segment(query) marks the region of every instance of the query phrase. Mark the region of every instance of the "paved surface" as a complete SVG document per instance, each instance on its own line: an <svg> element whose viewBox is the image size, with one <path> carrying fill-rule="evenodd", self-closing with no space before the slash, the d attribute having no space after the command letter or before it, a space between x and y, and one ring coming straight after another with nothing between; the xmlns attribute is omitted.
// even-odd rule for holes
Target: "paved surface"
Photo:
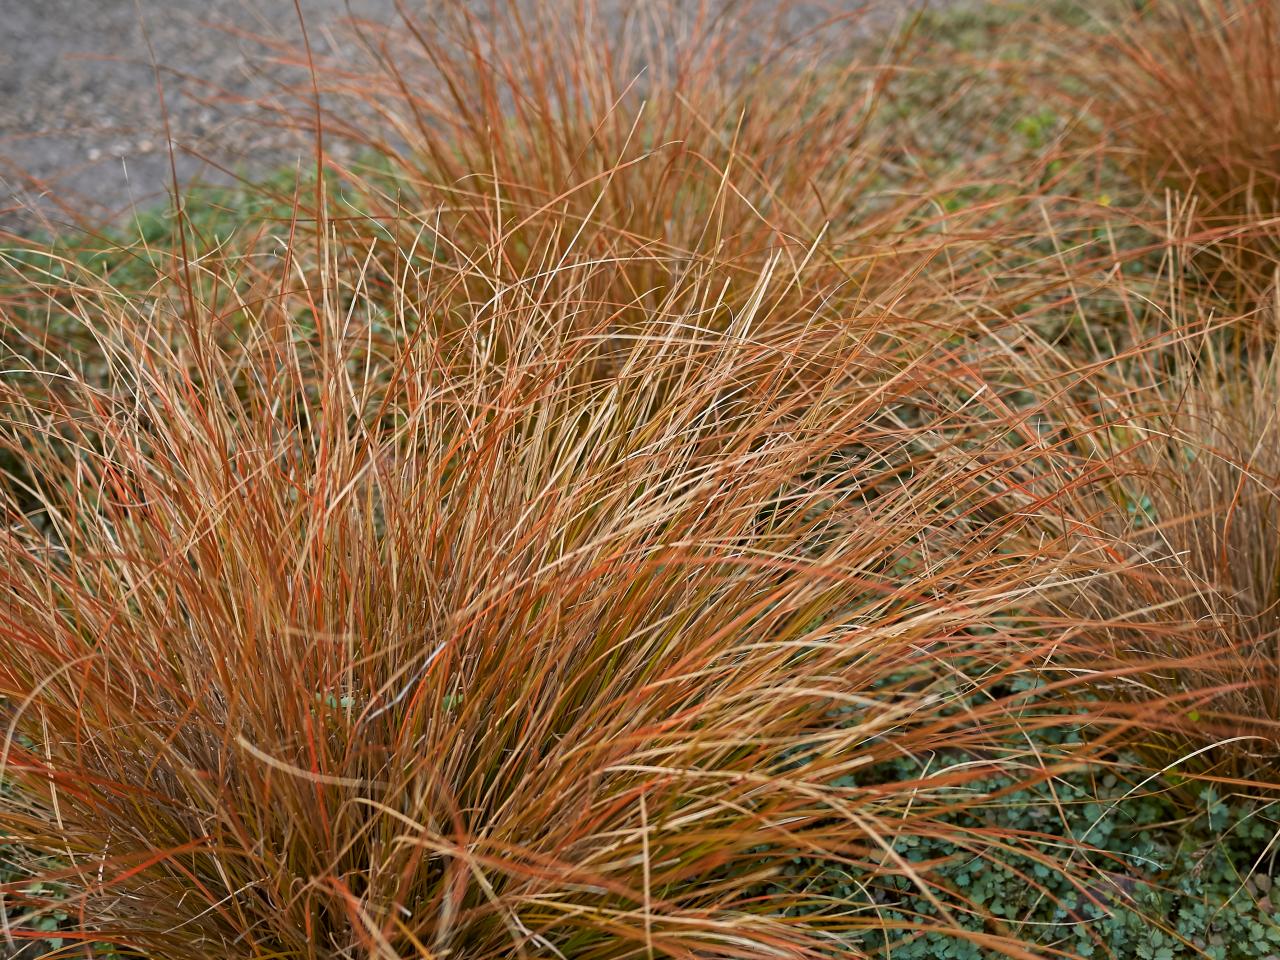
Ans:
<svg viewBox="0 0 1280 960"><path fill-rule="evenodd" d="M158 65L182 180L196 176L225 181L202 157L233 169L244 167L246 157L270 156L273 162L286 162L298 149L294 138L245 110L226 107L227 96L268 94L281 79L268 62L271 54L249 34L298 43L301 35L293 0L0 0L0 209L31 204L43 192L70 203L74 212L109 216L163 198L171 180L154 63ZM309 32L316 47L331 48L338 42L337 21L349 15L388 19L394 15L394 0L301 0Z"/></svg>
<svg viewBox="0 0 1280 960"><path fill-rule="evenodd" d="M57 221L76 215L114 217L164 198L171 181L154 64L158 64L182 179L226 180L216 167L249 171L269 164L292 163L304 148L293 135L272 127L261 113L228 105L226 94L261 96L279 88L281 67L270 65L270 54L252 35L297 44L302 38L293 0L0 0L0 226L32 222L31 209L41 209ZM300 0L313 47L328 53L352 43L339 24L349 16L389 21L395 18L396 0ZM818 21L832 8L848 10L864 5L861 0L798 3L794 19ZM876 0L881 23L913 0ZM440 0L403 0L407 9L424 9ZM766 7L777 0L758 0Z"/></svg>

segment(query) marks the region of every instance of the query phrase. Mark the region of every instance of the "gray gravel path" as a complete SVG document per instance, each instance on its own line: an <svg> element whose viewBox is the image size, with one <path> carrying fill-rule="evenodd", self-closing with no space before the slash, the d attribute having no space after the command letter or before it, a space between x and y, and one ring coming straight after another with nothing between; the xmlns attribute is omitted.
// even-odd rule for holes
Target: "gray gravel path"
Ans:
<svg viewBox="0 0 1280 960"><path fill-rule="evenodd" d="M293 0L0 0L0 208L31 204L42 191L73 203L73 212L107 216L162 199L171 179L151 50L160 69L173 139L184 148L178 159L181 178L225 179L198 157L234 168L242 167L247 156L269 156L272 163L287 162L300 148L293 138L219 102L222 93L260 95L271 90L274 82L261 45L241 34L256 34L297 43L301 36ZM337 43L336 20L351 15L390 19L395 0L303 0L302 7L314 45L330 49Z"/></svg>
<svg viewBox="0 0 1280 960"><path fill-rule="evenodd" d="M306 147L248 112L218 103L217 91L260 96L280 81L265 62L262 47L244 35L257 34L297 43L301 36L293 0L0 0L0 226L32 222L31 209L41 209L57 220L73 215L115 218L133 208L163 199L171 179L152 60L159 64L174 140L184 148L178 159L180 179L226 180L201 157L228 168L247 170L293 162ZM337 22L349 15L387 21L395 17L395 0L301 0L312 45L329 53L346 41ZM854 9L864 0L798 4L798 19L817 20L833 8ZM875 0L881 24L902 11L912 0ZM405 0L409 9L425 7L435 0ZM67 206L59 213L51 198L57 198Z"/></svg>

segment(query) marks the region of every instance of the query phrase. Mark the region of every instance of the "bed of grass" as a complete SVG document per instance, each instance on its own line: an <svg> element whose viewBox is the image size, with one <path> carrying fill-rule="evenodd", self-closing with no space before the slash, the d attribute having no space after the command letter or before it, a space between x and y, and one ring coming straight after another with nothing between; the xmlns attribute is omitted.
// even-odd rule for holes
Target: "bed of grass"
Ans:
<svg viewBox="0 0 1280 960"><path fill-rule="evenodd" d="M0 948L18 956L355 960L1051 957L1268 959L1280 954L1276 806L1280 769L1280 369L1277 365L1280 28L1271 5L1244 0L960 7L871 38L840 19L796 38L758 12L683 4L614 21L569 0L486 20L452 4L388 27L361 23L367 56L335 64L295 53L308 78L287 121L318 130L316 170L186 197L129 225L0 242L0 723ZM324 150L337 137L355 145L342 164Z"/></svg>

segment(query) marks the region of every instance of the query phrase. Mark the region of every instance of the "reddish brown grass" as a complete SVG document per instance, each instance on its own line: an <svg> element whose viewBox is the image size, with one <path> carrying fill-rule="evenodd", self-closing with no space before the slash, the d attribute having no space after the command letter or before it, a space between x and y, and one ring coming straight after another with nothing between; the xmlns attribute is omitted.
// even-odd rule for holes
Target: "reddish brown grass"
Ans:
<svg viewBox="0 0 1280 960"><path fill-rule="evenodd" d="M35 875L63 884L69 941L120 944L160 958L816 957L849 954L877 916L888 879L906 876L935 910L895 934L937 928L1015 957L1034 955L993 921L983 933L958 928L957 916L986 909L895 851L901 836L945 837L963 857L1049 861L1053 837L956 825L955 811L987 799L973 784L1001 769L1029 782L1093 755L1040 756L1025 738L1039 727L1124 713L1075 701L1068 683L1050 712L1009 691L1094 620L1034 617L1076 572L1077 505L1112 464L1079 453L1105 427L1088 422L1063 439L1040 430L1090 374L1051 366L1055 355L1026 325L1075 279L1028 267L1010 278L992 256L1024 240L1026 223L990 228L995 203L952 215L936 196L959 184L886 183L867 119L888 71L840 65L829 47L756 44L750 23L696 16L690 34L633 30L612 46L581 3L574 16L511 20L495 34L462 13L375 43L377 71L317 71L316 89L359 99L360 124L322 115L327 133L360 138L373 157L327 168L342 180L298 187L287 220L215 247L192 235L142 283L118 289L89 271L20 269L21 292L2 308L10 374L0 386L0 442L17 465L2 484L0 709L8 727L0 768L16 792L0 801L0 828L32 850ZM831 867L848 872L863 895L834 900L807 883ZM926 772L906 782L886 775L883 761L918 757ZM968 761L931 774L928 758L946 751Z"/></svg>
<svg viewBox="0 0 1280 960"><path fill-rule="evenodd" d="M1163 204L1163 191L1171 188L1187 197L1195 209L1187 238L1203 250L1200 264L1219 292L1242 297L1247 308L1266 300L1273 283L1280 205L1280 12L1270 0L1190 0L1145 4L1127 19L1094 28L1066 45L1055 65L1069 78L1063 86L1084 103L1102 125L1100 131L1117 160Z"/></svg>

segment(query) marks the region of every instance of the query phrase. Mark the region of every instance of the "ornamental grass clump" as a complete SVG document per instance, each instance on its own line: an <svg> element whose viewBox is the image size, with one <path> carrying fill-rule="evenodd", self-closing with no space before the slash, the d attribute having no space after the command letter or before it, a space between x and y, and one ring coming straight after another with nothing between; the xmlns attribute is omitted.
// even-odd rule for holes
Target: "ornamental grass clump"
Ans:
<svg viewBox="0 0 1280 960"><path fill-rule="evenodd" d="M1054 86L1085 106L1099 123L1100 134L1119 166L1154 195L1155 203L1163 209L1165 190L1177 191L1194 212L1185 238L1201 251L1196 264L1214 289L1251 308L1265 301L1272 287L1280 226L1280 56L1280 10L1269 0L1195 0L1172 3L1145 3L1125 17L1076 34L1072 43L1059 34L1065 54L1055 60Z"/></svg>
<svg viewBox="0 0 1280 960"><path fill-rule="evenodd" d="M59 938L78 949L162 958L752 958L841 956L933 938L1025 958L1036 954L924 849L974 866L993 861L1046 898L1098 899L1085 841L962 815L1090 761L1131 716L1074 696L1079 679L1053 665L1062 619L1036 620L1037 603L1076 572L1060 515L1081 484L1037 425L1060 397L1025 398L1006 376L1036 366L1041 348L1011 317L1020 296L1041 310L1066 279L1000 275L998 252L1026 235L991 227L996 201L970 215L935 202L942 185L889 183L866 120L892 71L841 67L702 10L684 34L653 28L606 42L586 2L492 28L457 8L393 35L365 29L374 67L345 70L308 58L318 172L284 197L284 212L212 237L181 207L170 242L117 273L35 244L2 253L0 402L0 607L1 833L19 852L2 887L7 939ZM360 162L334 163L324 145L339 136L363 142ZM1068 723L1090 736L1035 738Z"/></svg>
<svg viewBox="0 0 1280 960"><path fill-rule="evenodd" d="M865 328L818 297L802 312L789 307L804 274L775 262L731 310L720 294L734 279L709 272L672 287L642 325L615 323L633 304L584 300L493 277L490 301L460 308L455 292L477 277L376 274L378 258L351 259L352 236L312 252L325 288L284 260L188 264L204 291L243 269L262 296L234 301L236 337L218 340L220 318L183 288L146 299L84 288L74 315L97 340L109 374L91 380L60 356L14 370L3 386L4 442L25 467L5 488L2 708L9 732L0 765L16 791L0 809L4 831L41 858L29 880L58 885L66 941L118 944L161 957L820 956L876 921L879 880L906 877L935 911L900 925L952 930L956 911L981 910L894 848L904 833L944 837L966 856L1050 859L1046 837L968 829L942 817L983 796L962 787L1006 765L1033 781L1055 760L1009 750L1009 731L1062 721L997 691L1028 664L992 641L1001 613L1036 573L1035 558L999 553L999 537L973 538L969 467L961 459L911 457L918 431L888 411L951 392L945 349L888 351L866 303ZM863 774L887 759L945 748L972 751L973 763L898 783ZM828 899L802 881L766 886L796 860L856 876L864 898ZM617 265L588 258L559 267L564 290L589 290ZM1026 956L1008 937L965 930L967 940ZM26 881L5 886L10 901L41 907ZM372 332L389 309L399 327L381 342Z"/></svg>
<svg viewBox="0 0 1280 960"><path fill-rule="evenodd" d="M681 277L710 263L737 280L724 291L727 305L740 306L766 261L780 253L791 269L804 260L808 289L821 285L831 295L887 299L905 275L917 276L916 290L939 279L938 303L982 279L978 260L998 237L974 227L989 210L946 210L938 198L976 178L961 167L944 176L913 169L891 157L892 130L874 122L901 72L902 42L854 44L863 29L853 13L818 20L806 29L785 29L789 19L808 22L788 4L662 2L606 12L592 2L575 2L520 5L484 17L462 3L445 3L429 14L405 11L392 25L355 24L366 57L334 63L294 55L313 78L296 91L296 108L277 115L308 130L320 122L330 142L345 142L351 161L326 160L350 187L349 215L371 216L416 264L474 255L486 274L538 283L546 291L559 291L563 276L557 268L568 250L618 262L618 269L592 278L590 295L630 305L620 319L643 318ZM469 295L483 300L493 292L479 280Z"/></svg>
<svg viewBox="0 0 1280 960"><path fill-rule="evenodd" d="M1077 660L1111 661L1130 675L1107 685L1108 696L1167 705L1166 717L1141 739L1162 764L1175 763L1180 773L1213 773L1258 790L1275 784L1280 746L1280 660L1280 456L1275 435L1280 404L1280 373L1275 355L1259 338L1259 331L1275 327L1275 309L1221 321L1210 312L1201 319L1155 332L1127 361L1105 365L1091 380L1091 394L1076 409L1075 429L1089 422L1094 436L1084 457L1103 467L1072 512L1083 569L1089 571L1070 607L1084 638L1076 651ZM1183 290L1170 295L1171 310L1193 310Z"/></svg>

